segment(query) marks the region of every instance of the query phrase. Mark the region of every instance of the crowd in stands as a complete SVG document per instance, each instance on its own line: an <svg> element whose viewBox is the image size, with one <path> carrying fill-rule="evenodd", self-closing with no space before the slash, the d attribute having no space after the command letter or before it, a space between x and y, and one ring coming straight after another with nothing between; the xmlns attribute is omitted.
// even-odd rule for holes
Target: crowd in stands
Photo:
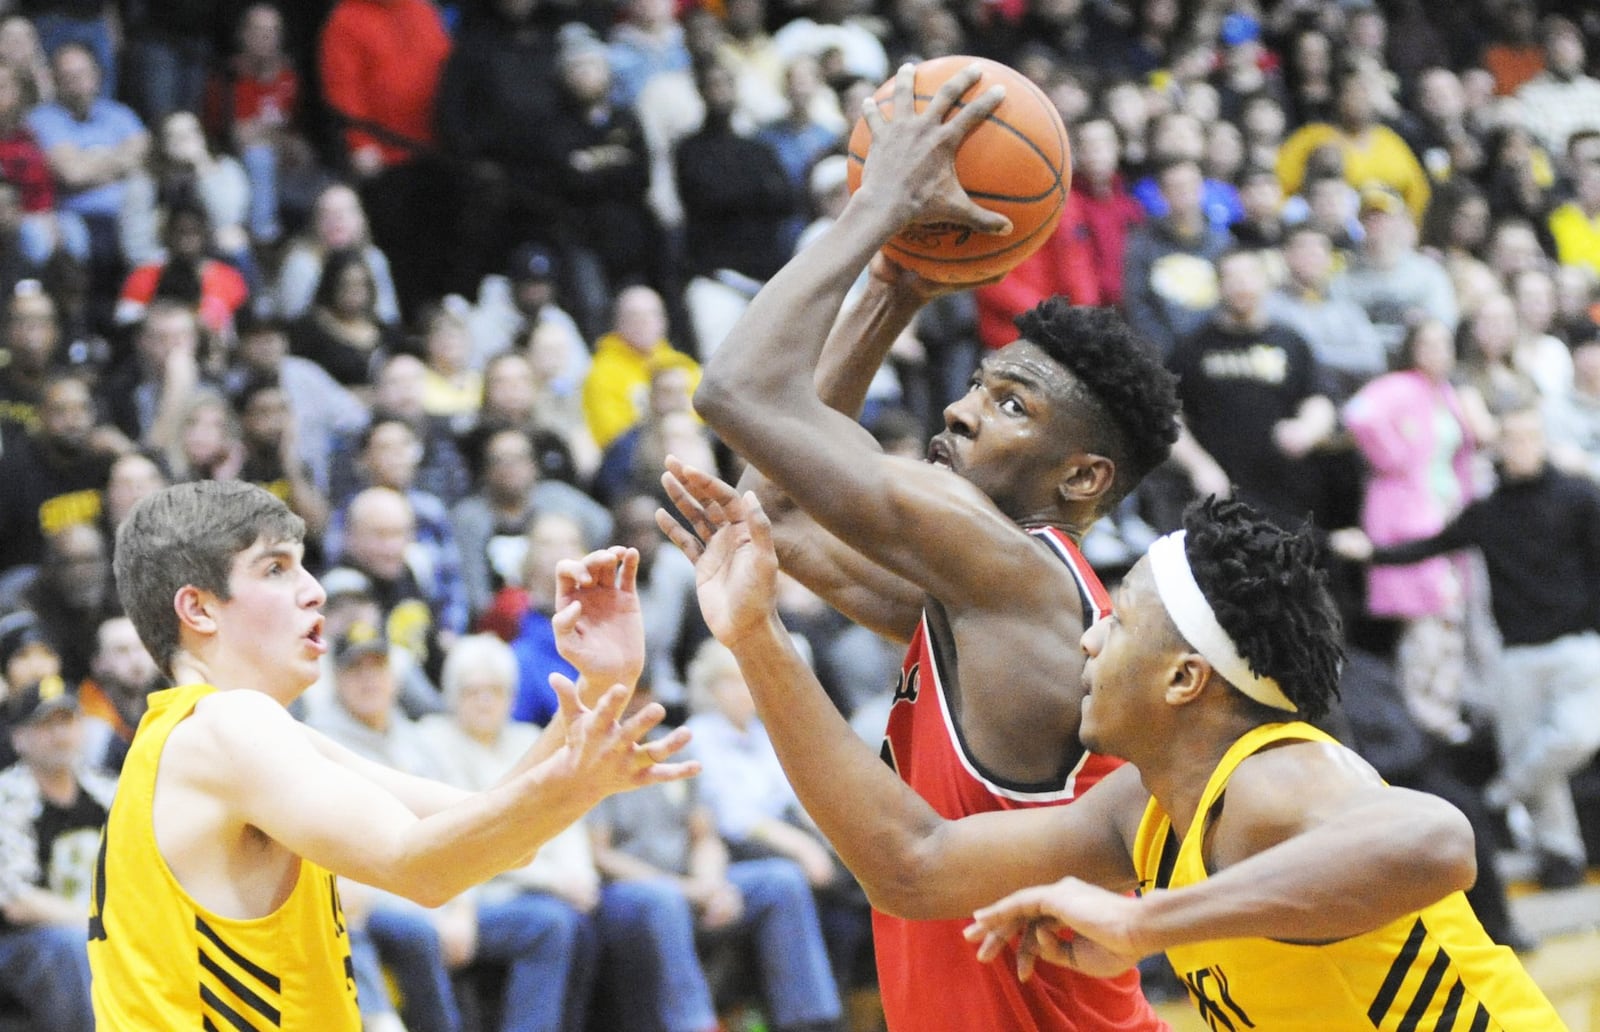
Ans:
<svg viewBox="0 0 1600 1032"><path fill-rule="evenodd" d="M109 568L116 527L138 500L169 483L210 478L260 483L306 520L307 563L326 585L330 656L296 714L365 757L474 789L490 783L554 710L553 566L616 541L637 547L649 657L640 691L695 727L701 778L612 800L521 868L436 911L345 885L363 1017L369 1029L709 1030L748 1005L774 1030L839 1029L873 975L865 899L794 801L735 667L699 622L691 567L653 527L664 456L737 472L691 405L700 370L766 279L838 217L847 198L845 139L862 101L900 62L966 52L1009 62L1043 87L1071 129L1075 173L1059 230L1004 281L937 299L893 349L862 417L886 448L918 454L983 352L1014 340L1013 318L1050 294L1118 309L1179 376L1186 428L1172 459L1084 543L1110 581L1198 495L1232 493L1282 521L1323 531L1349 634L1341 732L1391 780L1447 795L1479 828L1478 914L1500 942L1527 945L1507 915L1494 850L1523 849L1546 888L1574 885L1600 850L1600 9L1580 0L330 0L296 3L0 0L0 695L0 1008L45 1029L89 1029L84 915L98 838L121 760L159 675L120 609ZM831 695L869 740L881 734L899 651L789 583L783 607Z"/></svg>

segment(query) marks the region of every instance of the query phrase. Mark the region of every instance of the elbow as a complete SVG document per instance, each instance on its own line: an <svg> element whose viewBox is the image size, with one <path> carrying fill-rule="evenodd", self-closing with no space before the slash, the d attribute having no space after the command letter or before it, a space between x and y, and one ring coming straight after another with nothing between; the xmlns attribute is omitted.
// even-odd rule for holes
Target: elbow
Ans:
<svg viewBox="0 0 1600 1032"><path fill-rule="evenodd" d="M714 428L719 428L720 423L727 419L735 407L734 403L738 393L726 372L721 369L721 364L714 360L704 369L702 378L693 395L693 406L697 414Z"/></svg>
<svg viewBox="0 0 1600 1032"><path fill-rule="evenodd" d="M914 843L877 849L872 869L858 878L873 908L886 914L908 920L939 920L969 916L972 908L967 900L947 890L938 859L938 831L933 832Z"/></svg>
<svg viewBox="0 0 1600 1032"><path fill-rule="evenodd" d="M1436 854L1441 883L1449 886L1449 891L1466 891L1475 884L1477 876L1477 855L1474 829L1467 817L1454 807L1447 804L1441 807L1436 833L1423 840L1437 844Z"/></svg>

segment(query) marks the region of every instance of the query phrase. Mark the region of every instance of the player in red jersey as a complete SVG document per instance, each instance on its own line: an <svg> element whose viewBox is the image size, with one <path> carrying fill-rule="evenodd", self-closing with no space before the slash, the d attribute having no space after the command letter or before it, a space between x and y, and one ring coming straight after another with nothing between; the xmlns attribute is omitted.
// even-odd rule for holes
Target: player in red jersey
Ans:
<svg viewBox="0 0 1600 1032"><path fill-rule="evenodd" d="M954 179L953 152L997 98L979 98L944 121L976 75L953 76L921 114L887 120L872 108L874 141L861 186L834 227L770 281L708 366L695 405L720 436L758 472L748 477L775 516L777 548L786 569L855 621L911 645L885 740L885 758L944 817L1072 801L1114 764L1086 754L1078 740L1082 630L1105 608L1105 593L1075 547L1085 531L1166 457L1177 432L1173 381L1115 314L1050 300L1017 320L1023 339L986 356L965 396L951 405L923 463L885 455L852 417L888 347L938 288L873 255L909 222L955 221L985 232L1004 228L1005 220L978 209ZM1135 976L1100 982L1059 968L1025 985L975 961L961 931L973 901L926 892L917 879L917 856L854 850L852 868L876 903L874 934L886 1014L893 1029L1145 1030L1163 1027L1140 994ZM827 793L833 772L800 759L787 771L833 838L871 835L872 816ZM869 287L830 335L850 287L870 261ZM910 111L911 78L901 72L894 111ZM674 464L675 477L696 476Z"/></svg>

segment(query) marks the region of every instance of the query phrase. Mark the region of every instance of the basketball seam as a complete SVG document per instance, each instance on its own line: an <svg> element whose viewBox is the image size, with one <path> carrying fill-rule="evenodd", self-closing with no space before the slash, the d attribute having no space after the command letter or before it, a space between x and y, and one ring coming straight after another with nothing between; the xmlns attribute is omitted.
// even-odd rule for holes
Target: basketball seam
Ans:
<svg viewBox="0 0 1600 1032"><path fill-rule="evenodd" d="M974 197L982 196L991 200L1011 200L1022 202L1042 200L1061 187L1063 158L1052 160L1033 140L1012 124L992 114L984 119L1005 130L1026 146L1050 169L1054 182L1044 193L1030 197L1018 197L1011 195L987 194L968 194ZM848 158L864 165L866 158L850 150ZM913 101L930 102L934 95L914 94ZM1060 131L1056 126L1057 119L1049 119L1060 143ZM961 109L966 106L964 102L957 100L952 109Z"/></svg>
<svg viewBox="0 0 1600 1032"><path fill-rule="evenodd" d="M1040 234L1051 221L1048 218L1027 235L1010 242L1006 246L993 251L971 254L945 256L914 250L898 243L897 238L892 238L886 243L885 247L917 260L933 264L963 264L985 261L1002 256L1027 244Z"/></svg>

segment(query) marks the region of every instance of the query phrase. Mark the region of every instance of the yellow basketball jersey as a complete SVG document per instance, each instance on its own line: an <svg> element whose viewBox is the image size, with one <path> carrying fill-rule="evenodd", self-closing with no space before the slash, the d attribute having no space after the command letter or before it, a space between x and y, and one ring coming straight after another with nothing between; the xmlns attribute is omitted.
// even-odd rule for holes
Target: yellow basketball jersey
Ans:
<svg viewBox="0 0 1600 1032"><path fill-rule="evenodd" d="M146 1032L157 1029L295 1030L317 1032L360 1029L347 934L333 875L304 859L294 889L274 914L244 921L213 914L193 900L176 879L158 849L153 826L153 799L157 768L170 733L214 687L190 685L153 694L126 761L102 839L95 873L88 941L94 1011L99 1032Z"/></svg>
<svg viewBox="0 0 1600 1032"><path fill-rule="evenodd" d="M1462 893L1457 892L1436 903L1362 935L1324 945L1298 945L1260 938L1195 943L1167 950L1168 957L1210 1029L1267 1032L1336 1032L1340 1030L1437 1030L1441 1032L1560 1032L1567 1027L1509 949L1495 945L1483 930ZM1303 740L1335 742L1309 724L1293 722L1256 727L1233 745L1211 775L1188 833L1179 844L1165 812L1151 799L1136 837L1134 859L1142 888L1182 888L1207 879L1202 848L1209 816L1239 763L1272 742Z"/></svg>

